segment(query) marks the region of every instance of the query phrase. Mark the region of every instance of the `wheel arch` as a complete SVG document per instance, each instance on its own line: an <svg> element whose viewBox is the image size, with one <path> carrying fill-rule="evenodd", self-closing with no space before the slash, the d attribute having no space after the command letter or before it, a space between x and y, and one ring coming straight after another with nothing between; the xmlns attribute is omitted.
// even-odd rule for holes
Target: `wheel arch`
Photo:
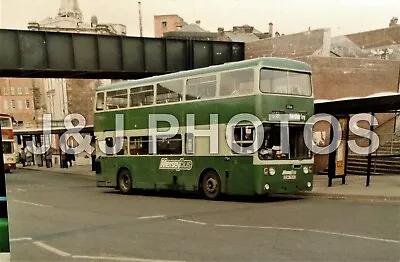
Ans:
<svg viewBox="0 0 400 262"><path fill-rule="evenodd" d="M120 187L119 186L119 177L122 172L123 171L125 170L129 172L132 182L132 186L134 187L134 179L131 171L128 167L124 166L122 166L118 169L116 179L116 188Z"/></svg>
<svg viewBox="0 0 400 262"><path fill-rule="evenodd" d="M221 184L222 184L222 178L218 171L214 168L205 168L200 174L198 181L198 191L200 192L202 188L202 180L203 178L207 173L208 172L212 171L216 173L217 174ZM221 185L221 192L223 192L223 188Z"/></svg>

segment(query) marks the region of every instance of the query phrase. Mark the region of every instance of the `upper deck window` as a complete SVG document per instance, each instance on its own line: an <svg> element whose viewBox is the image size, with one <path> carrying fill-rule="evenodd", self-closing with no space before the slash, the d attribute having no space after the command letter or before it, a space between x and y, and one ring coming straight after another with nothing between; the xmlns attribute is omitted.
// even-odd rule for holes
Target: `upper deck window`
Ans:
<svg viewBox="0 0 400 262"><path fill-rule="evenodd" d="M154 101L154 86L152 85L148 85L150 86L145 86L133 88L130 91L130 106L133 107L152 105Z"/></svg>
<svg viewBox="0 0 400 262"><path fill-rule="evenodd" d="M128 104L128 90L126 89L122 90L112 91L107 92L106 101L107 99L107 109L116 109L127 108Z"/></svg>
<svg viewBox="0 0 400 262"><path fill-rule="evenodd" d="M215 74L210 76L206 76L197 78L189 79L187 80L186 87L186 100L194 100L212 98L216 96L216 89L217 83Z"/></svg>
<svg viewBox="0 0 400 262"><path fill-rule="evenodd" d="M100 111L104 110L105 102L105 97L104 93L98 93L96 99L96 111Z"/></svg>
<svg viewBox="0 0 400 262"><path fill-rule="evenodd" d="M2 128L8 128L12 127L12 123L10 118L0 118L0 123Z"/></svg>
<svg viewBox="0 0 400 262"><path fill-rule="evenodd" d="M181 80L173 80L175 81L162 82L157 84L157 104L170 103L179 102L183 100L183 81Z"/></svg>
<svg viewBox="0 0 400 262"><path fill-rule="evenodd" d="M307 96L311 96L312 92L311 75L307 73L302 73L294 72L279 70L265 69L261 69L260 80L260 88L261 92L266 93L281 94L294 95Z"/></svg>
<svg viewBox="0 0 400 262"><path fill-rule="evenodd" d="M243 69L245 70L240 70L224 73L221 74L220 91L220 96L230 96L241 95L252 94L254 90L254 69Z"/></svg>

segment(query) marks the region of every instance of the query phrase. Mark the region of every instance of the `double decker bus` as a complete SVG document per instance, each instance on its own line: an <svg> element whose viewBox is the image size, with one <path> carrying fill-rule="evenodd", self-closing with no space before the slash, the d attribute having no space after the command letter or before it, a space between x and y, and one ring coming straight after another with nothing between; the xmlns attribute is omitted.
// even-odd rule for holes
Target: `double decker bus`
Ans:
<svg viewBox="0 0 400 262"><path fill-rule="evenodd" d="M311 191L313 186L313 155L305 143L304 132L307 120L314 114L314 106L310 65L299 61L280 58L259 58L235 62L98 87L96 93L94 130L96 138L96 168L97 186L114 188L128 195L134 188L157 190L199 191L206 199L216 200L223 194L230 195L263 195ZM260 131L264 136L261 147L251 150L246 149L238 152L231 144L235 143L243 149L255 141L256 131L254 124L244 121L235 126L231 129L233 140L227 139L228 124L234 117L244 113L254 115L262 124ZM168 114L177 118L177 133L159 136L150 135L149 118L151 114ZM190 125L197 130L207 130L217 126L218 153L211 152L210 137L195 136L187 130ZM123 113L124 125L123 144L121 150L117 148L107 151L99 147L100 143L111 147L116 144L116 116ZM281 135L282 116L286 116L289 145L282 150L283 135ZM165 122L158 122L157 129L168 130L172 125ZM187 114L194 114L194 125L188 122ZM217 114L218 119L210 124L210 114ZM151 150L155 144L156 151Z"/></svg>
<svg viewBox="0 0 400 262"><path fill-rule="evenodd" d="M14 147L14 135L13 131L12 118L10 115L4 114L0 114L1 133L2 139L3 156L4 162L4 170L7 174L8 173L12 170L16 169L16 159Z"/></svg>

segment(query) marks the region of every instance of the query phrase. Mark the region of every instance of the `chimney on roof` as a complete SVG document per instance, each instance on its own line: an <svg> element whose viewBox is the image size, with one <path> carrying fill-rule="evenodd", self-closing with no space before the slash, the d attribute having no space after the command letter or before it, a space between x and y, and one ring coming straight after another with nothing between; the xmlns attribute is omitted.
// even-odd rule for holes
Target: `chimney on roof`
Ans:
<svg viewBox="0 0 400 262"><path fill-rule="evenodd" d="M253 33L254 29L254 27L249 25L243 25L243 29L244 33Z"/></svg>
<svg viewBox="0 0 400 262"><path fill-rule="evenodd" d="M98 20L97 16L92 16L91 19L91 26L92 28L97 26L98 24Z"/></svg>
<svg viewBox="0 0 400 262"><path fill-rule="evenodd" d="M393 17L390 21L389 27L393 27L397 25L398 21L398 17Z"/></svg>
<svg viewBox="0 0 400 262"><path fill-rule="evenodd" d="M271 21L269 24L269 33L272 38L273 32L273 24Z"/></svg>
<svg viewBox="0 0 400 262"><path fill-rule="evenodd" d="M279 32L275 32L275 37L280 37L280 33Z"/></svg>
<svg viewBox="0 0 400 262"><path fill-rule="evenodd" d="M222 27L218 27L218 32L219 34L223 34L224 32L224 28Z"/></svg>
<svg viewBox="0 0 400 262"><path fill-rule="evenodd" d="M198 26L199 24L200 26L201 22L200 20L196 20L195 22Z"/></svg>

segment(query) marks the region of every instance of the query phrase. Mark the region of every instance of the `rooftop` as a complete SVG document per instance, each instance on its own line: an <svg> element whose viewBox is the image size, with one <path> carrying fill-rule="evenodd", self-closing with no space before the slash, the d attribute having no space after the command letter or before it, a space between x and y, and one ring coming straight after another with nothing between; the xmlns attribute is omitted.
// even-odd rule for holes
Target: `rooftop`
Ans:
<svg viewBox="0 0 400 262"><path fill-rule="evenodd" d="M138 86L148 84L154 82L168 81L179 78L192 77L194 76L228 70L233 70L251 67L259 66L263 66L273 68L290 70L306 72L311 72L311 66L303 62L295 60L283 58L262 57L260 58L250 59L236 62L232 62L208 67L172 73L164 75L151 77L137 80L133 80L109 85L101 86L96 89L96 91L105 91L128 87L129 86Z"/></svg>

